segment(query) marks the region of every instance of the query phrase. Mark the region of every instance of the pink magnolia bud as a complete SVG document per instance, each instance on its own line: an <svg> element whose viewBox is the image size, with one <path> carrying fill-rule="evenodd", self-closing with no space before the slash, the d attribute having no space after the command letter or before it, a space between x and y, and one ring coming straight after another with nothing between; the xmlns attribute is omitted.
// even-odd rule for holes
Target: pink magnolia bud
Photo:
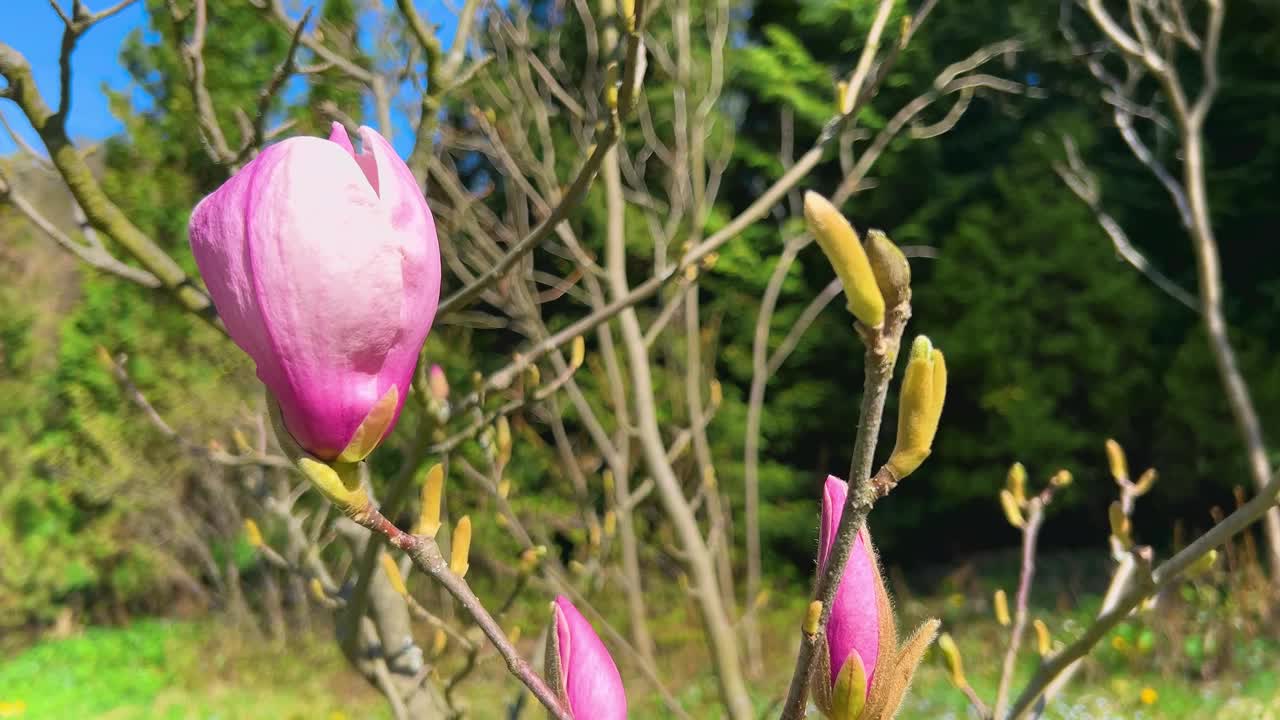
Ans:
<svg viewBox="0 0 1280 720"><path fill-rule="evenodd" d="M567 703L571 714L577 720L626 720L627 706L624 688L617 668L609 653L589 623L565 596L557 596L554 605L554 624L547 649L546 672L549 681Z"/></svg>
<svg viewBox="0 0 1280 720"><path fill-rule="evenodd" d="M437 310L441 271L434 219L412 174L385 139L369 127L360 128L361 152L356 153L344 128L335 122L329 139L297 137L271 145L194 208L190 223L190 240L196 262L231 338L256 362L258 376L277 400L286 428L299 445L322 460L362 460L391 430L401 411L419 354Z"/></svg>
<svg viewBox="0 0 1280 720"><path fill-rule="evenodd" d="M440 402L444 402L448 399L450 390L448 382L444 372L441 366L437 364L433 364L430 368L428 381L430 394L436 400Z"/></svg>
<svg viewBox="0 0 1280 720"><path fill-rule="evenodd" d="M881 581L871 549L869 535L864 527L859 531L834 598L826 633L833 701L855 689L862 696L854 703L860 708L870 689L879 658L881 639L881 620L878 616L878 596ZM825 484L821 516L819 559L819 573L825 569L828 556L834 543L848 492L847 483L833 476L828 476ZM844 687L852 681L853 687Z"/></svg>

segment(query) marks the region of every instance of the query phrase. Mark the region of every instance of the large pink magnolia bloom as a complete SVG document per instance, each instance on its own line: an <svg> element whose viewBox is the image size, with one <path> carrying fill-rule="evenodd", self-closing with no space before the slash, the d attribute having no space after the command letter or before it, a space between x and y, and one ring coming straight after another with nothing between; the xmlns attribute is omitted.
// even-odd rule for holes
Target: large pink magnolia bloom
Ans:
<svg viewBox="0 0 1280 720"><path fill-rule="evenodd" d="M197 264L230 337L257 363L257 374L279 403L284 424L299 445L322 460L359 459L392 430L402 408L420 351L436 314L440 287L439 249L433 217L411 172L383 137L368 127L360 127L361 152L356 153L343 126L335 122L330 138L298 137L273 144L197 205L190 220L190 241ZM376 410L354 454L350 447L359 427Z"/></svg>
<svg viewBox="0 0 1280 720"><path fill-rule="evenodd" d="M857 654L865 671L866 686L868 693L876 668L880 646L880 626L877 607L880 578L871 550L868 532L863 527L857 536L834 599L826 632L831 674L830 681L834 685L840 672L853 653ZM825 483L821 515L819 557L819 572L824 571L829 553L834 543L848 492L848 483L829 475Z"/></svg>
<svg viewBox="0 0 1280 720"><path fill-rule="evenodd" d="M627 716L627 703L621 677L611 656L589 623L566 597L558 596L555 601L554 622L557 643L559 678L563 686L557 689L567 701L572 716L577 720L625 720Z"/></svg>

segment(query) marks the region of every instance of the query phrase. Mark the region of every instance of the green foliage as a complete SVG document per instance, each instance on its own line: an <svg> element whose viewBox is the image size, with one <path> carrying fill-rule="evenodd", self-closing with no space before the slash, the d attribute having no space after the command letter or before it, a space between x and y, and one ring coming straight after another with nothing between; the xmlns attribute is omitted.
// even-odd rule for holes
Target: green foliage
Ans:
<svg viewBox="0 0 1280 720"><path fill-rule="evenodd" d="M1042 100L979 95L955 130L939 139L893 141L871 174L877 184L842 207L858 228L883 227L898 243L936 250L937 259L913 258L916 292L911 332L927 332L946 353L953 378L934 454L873 518L884 555L895 563L1012 542L993 498L1009 462L1023 459L1039 478L1066 465L1079 481L1054 504L1083 536L1105 533L1098 490L1112 491L1100 459L1103 438L1120 437L1136 465L1161 470L1149 540L1163 543L1173 516L1202 521L1206 502L1227 503L1229 486L1244 477L1239 446L1198 321L1117 258L1106 235L1051 171L1062 133L1075 137L1099 174L1104 203L1129 230L1136 246L1184 287L1195 287L1194 260L1166 196L1111 133L1092 129L1110 122L1090 78L1059 51L1054 14L1023 0L962 6L939 5L858 122L877 131L894 110L929 87L939 69L1002 37L1024 37L1029 51L991 67L1000 76L1037 82L1050 90ZM0 625L47 622L65 605L109 618L164 601L191 558L166 510L177 506L197 517L207 510L210 472L149 423L98 360L98 347L122 356L135 383L182 436L200 445L252 422L262 400L249 361L222 337L157 295L79 268L1 207L0 390L9 401L0 426ZM725 73L728 90L710 113L704 151L727 162L719 198L700 226L686 218L672 236L695 239L716 231L781 175L784 120L795 157L804 152L836 108L836 82L851 73L875 4L788 0L732 12ZM1280 62L1280 35L1274 9L1255 5L1231 9L1223 50L1225 81L1209 125L1211 196L1222 244L1229 321L1266 428L1280 427L1280 370L1272 361L1280 300L1273 250L1261 242L1280 222L1259 182L1280 167L1280 133L1257 107L1277 93L1268 71ZM860 398L862 348L838 302L822 314L768 386L761 441L761 516L768 573L781 583L809 576L821 479L846 470ZM132 219L192 271L184 233L190 207L227 174L207 157L192 112L191 95L164 0L149 0L149 28L130 37L121 55L137 88L112 98L126 131L93 154L107 191ZM743 441L756 311L785 240L801 231L795 194L723 248L702 282L703 360L722 382L724 400L708 430L721 485L741 534ZM255 112L259 89L282 59L289 39L248 2L214 3L204 55L210 92L232 146L241 138L235 111ZM581 459L588 492L580 498L543 424L517 420L512 505L548 539L562 532L553 522L584 506L604 510L598 458ZM557 179L573 176L584 150L563 114L541 129L529 109L484 102L485 87L509 82L490 66L472 81L478 105L445 107L454 118L491 109L549 164ZM291 81L269 112L271 123L293 119L292 133L325 134L333 109L360 120L363 94L351 80L331 70ZM527 327L492 333L444 326L433 333L425 355L444 365L458 394L469 391L471 377L506 365ZM645 84L645 120L664 138L708 88L686 87L654 50ZM769 337L775 348L832 274L815 246L803 250L785 281ZM545 20L556 15L567 87L588 77L582 20L535 1L526 31L534 47L553 42ZM371 67L363 2L324 0L312 21L332 47L354 48L359 64ZM664 431L684 427L684 341L680 338L653 347ZM449 508L475 514L477 543L508 559L517 546L492 518L493 502L482 490L451 482ZM647 271L655 259L649 213L633 203L626 212L628 270ZM603 191L597 184L569 223L586 252L603 255ZM412 407L372 466L378 484L399 471L421 419ZM593 335L577 380L587 406L611 408L599 339ZM643 503L638 512L647 566L666 566L659 513ZM202 531L218 564L244 553L234 531L211 522ZM694 66L708 62L711 7L691 3ZM581 316L582 305L564 299L540 305L547 327L559 329ZM498 168L488 158L469 156L460 164L467 186L479 191ZM829 192L841 179L834 150L800 188ZM635 162L631 168L660 195L669 189L661 161ZM671 6L658 5L652 47L668 48ZM574 403L561 399L574 446L589 446ZM550 253L536 253L538 269L566 277L571 267ZM501 218L515 213L500 189L485 200ZM907 3L897 5L884 42L896 42ZM377 44L400 48L403 29L391 22ZM483 450L468 442L460 457L483 468ZM570 554L583 552L582 531L563 532ZM645 327L657 317L656 301L636 308ZM698 468L685 456L676 468L691 485ZM645 133L631 122L624 142L634 151ZM880 453L892 446L892 395ZM962 540L939 550L933 526ZM65 197L49 189L48 200L66 216ZM948 109L945 102L920 120L934 122ZM1167 135L1152 144L1168 154Z"/></svg>
<svg viewBox="0 0 1280 720"><path fill-rule="evenodd" d="M314 645L310 640L295 641L286 655L282 650L241 648L225 639L225 628L147 620L122 629L96 628L72 638L45 642L0 663L0 708L21 703L24 711L15 715L0 710L0 717L19 717L23 720L60 720L64 718L185 718L198 717L251 718L305 718L384 717L386 708L372 691L339 693L329 680L344 667L334 648Z"/></svg>
<svg viewBox="0 0 1280 720"><path fill-rule="evenodd" d="M211 440L208 428L229 428L256 396L247 360L215 330L184 314L159 295L110 277L68 267L69 257L54 258L63 276L77 279L49 319L32 307L28 328L40 327L40 335L23 338L38 354L16 353L9 363L28 362L21 380L24 421L4 441L8 480L0 489L0 555L8 558L0 574L0 624L48 621L62 604L117 614L131 607L142 609L159 599L152 591L169 586L192 546L169 512L190 498L195 471L208 471L186 459L180 448L149 423L100 361L99 348L124 359L132 380L177 431L199 445ZM137 225L157 239L190 270L195 270L185 240L188 209L224 176L206 156L190 112L191 96L173 43L177 33L160 1L152 7L159 43L135 32L121 56L148 101L134 110L121 95L112 104L125 123L128 135L108 141L101 156L103 187ZM261 21L254 9L220 6L214 12L221 31L208 36L209 88L219 108L255 108L258 88L282 57L287 38ZM46 200L65 218L69 213L65 193L50 189ZM22 313L4 325L9 336L20 333ZM229 113L224 125L237 126Z"/></svg>
<svg viewBox="0 0 1280 720"><path fill-rule="evenodd" d="M1037 168L1044 160L1033 142L1024 142L1006 164L993 168L990 199L966 204L958 213L952 231L938 239L939 257L917 274L915 326L928 329L938 346L946 350L952 386L963 390L949 394L945 424L927 468L931 512L978 497L992 498L994 483L973 482L974 476L997 480L1012 461L1026 457L1049 473L1058 467L1082 468L1094 466L1101 443L1096 429L1125 438L1142 415L1153 391L1151 339L1141 333L1156 320L1157 292L1115 261L1112 251L1084 208Z"/></svg>

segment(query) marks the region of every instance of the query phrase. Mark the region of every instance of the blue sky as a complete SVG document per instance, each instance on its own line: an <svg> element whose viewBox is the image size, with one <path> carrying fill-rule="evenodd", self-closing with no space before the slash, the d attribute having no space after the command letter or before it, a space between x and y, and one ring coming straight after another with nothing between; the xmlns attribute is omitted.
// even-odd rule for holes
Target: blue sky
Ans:
<svg viewBox="0 0 1280 720"><path fill-rule="evenodd" d="M129 89L130 79L118 60L119 50L125 37L135 29L147 27L147 16L140 0L118 14L94 26L80 40L73 58L72 109L68 122L68 130L73 139L95 140L104 138L121 130L122 124L110 113L104 87L119 90ZM0 40L23 53L31 64L37 85L50 105L56 104L59 88L58 59L62 22L46 0L0 0ZM418 4L425 16L439 25L438 31L447 48L455 28L456 18L444 8L443 0L419 0ZM43 150L34 132L15 106L7 100L0 100L0 112L28 143ZM17 148L0 127L0 155L8 154ZM116 0L87 0L88 8L97 11L114 4ZM304 0L303 6L319 5L319 0ZM395 140L409 141L402 131ZM70 7L70 0L58 0L65 7Z"/></svg>
<svg viewBox="0 0 1280 720"><path fill-rule="evenodd" d="M117 89L128 87L128 76L118 61L118 49L129 32L144 25L146 20L142 4L138 2L92 28L81 39L73 56L72 109L67 128L73 138L99 139L119 131L123 126L108 112L107 99L102 90L104 85ZM59 90L58 59L62 22L46 0L3 0L5 7L0 13L0 41L10 45L25 55L32 67L36 82L47 102L54 106ZM35 134L15 106L9 101L0 100L0 112L26 140L40 147ZM8 136L0 128L0 154L7 154L16 148ZM103 0L89 0L88 6L94 11L108 6Z"/></svg>

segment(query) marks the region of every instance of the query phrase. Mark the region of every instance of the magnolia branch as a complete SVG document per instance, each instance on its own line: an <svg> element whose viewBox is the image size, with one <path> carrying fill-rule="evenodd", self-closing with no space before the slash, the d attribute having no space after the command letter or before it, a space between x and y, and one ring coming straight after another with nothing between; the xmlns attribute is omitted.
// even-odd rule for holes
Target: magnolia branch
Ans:
<svg viewBox="0 0 1280 720"><path fill-rule="evenodd" d="M1005 720L1015 720L1027 712L1054 679L1077 660L1087 655L1098 642L1146 599L1162 592L1181 580L1183 574L1211 551L1217 549L1261 518L1280 502L1280 474L1256 496L1229 515L1213 528L1149 573L1135 573L1134 583L1117 601L1111 610L1100 615L1080 637L1044 661L1013 704Z"/></svg>
<svg viewBox="0 0 1280 720"><path fill-rule="evenodd" d="M1146 277L1159 289L1181 304L1195 311L1200 309L1198 300L1157 268L1132 244L1122 226L1102 208L1099 190L1094 176L1084 164L1072 138L1064 136L1062 140L1066 157L1066 163L1054 162L1053 169L1063 182L1093 213L1099 225L1111 240L1117 253L1128 263Z"/></svg>
<svg viewBox="0 0 1280 720"><path fill-rule="evenodd" d="M1149 6L1147 11L1165 22L1158 23L1160 35L1154 38L1141 12L1131 16L1132 34L1111 16L1102 0L1087 0L1084 5L1091 22L1128 62L1143 66L1158 84L1175 121L1181 177L1180 188L1185 194L1187 215L1183 217L1195 253L1201 317L1222 386L1243 444L1254 486L1262 494L1272 483L1272 472L1263 427L1247 383L1239 367L1223 308L1223 290L1219 249L1212 218L1206 172L1204 125L1219 86L1218 52L1225 11L1224 0L1208 0L1202 40L1188 44L1200 65L1199 88L1193 95L1183 81L1198 74L1186 74L1174 50L1190 34L1182 7L1174 11L1172 17L1165 16L1161 6ZM1267 513L1264 523L1273 578L1280 588L1280 511ZM1177 6L1180 0L1166 4Z"/></svg>
<svg viewBox="0 0 1280 720"><path fill-rule="evenodd" d="M834 598L857 535L864 524L875 498L870 473L889 386L898 355L897 351L911 311L908 303L890 309L875 340L868 340L865 354L863 392L848 482L850 489L825 570L818 575L813 596L814 600L822 603L822 611L817 626L801 632L801 643L787 694L781 709L780 720L797 720L805 716L810 673L830 616Z"/></svg>
<svg viewBox="0 0 1280 720"><path fill-rule="evenodd" d="M377 510L371 507L351 518L374 532L386 537L391 544L408 554L416 567L425 572L442 585L477 625L503 658L509 671L530 689L551 715L559 720L572 720L570 713L563 705L558 694L549 687L513 645L502 628L487 610L463 578L451 571L435 540L430 538L405 533L388 520Z"/></svg>
<svg viewBox="0 0 1280 720"><path fill-rule="evenodd" d="M1016 595L1013 623L1001 670L995 703L994 717L1002 716L1008 704L1009 691L1016 668L1017 657L1028 621L1030 593L1036 567L1037 542L1044 519L1045 508L1052 500L1054 487L1050 484L1037 496L1027 501L1025 523L1022 528L1022 552L1020 577Z"/></svg>
<svg viewBox="0 0 1280 720"><path fill-rule="evenodd" d="M83 157L66 135L64 110L71 100L67 94L57 114L47 106L35 84L29 63L23 55L7 44L0 42L0 74L9 84L0 91L0 96L16 103L44 143L50 159L93 228L115 241L178 300L183 307L221 330L209 299L174 260L122 212L107 196ZM68 69L75 37L90 25L105 16L99 13L92 22L69 23L65 37L72 37L72 42L63 42L62 63ZM70 83L63 81L63 92L69 93ZM72 27L83 28L73 34Z"/></svg>
<svg viewBox="0 0 1280 720"><path fill-rule="evenodd" d="M566 219L584 198L606 156L621 136L623 119L629 114L635 91L642 79L637 61L640 45L640 35L634 28L629 34L622 82L616 106L612 109L610 120L604 133L551 214L527 235L520 240L498 261L465 286L440 303L438 313L444 315L463 309L519 262ZM634 25L639 26L644 19L644 0L639 0L635 5Z"/></svg>
<svg viewBox="0 0 1280 720"><path fill-rule="evenodd" d="M7 202L15 208L32 224L57 244L91 267L148 288L159 288L162 282L151 273L129 265L119 260L108 251L91 231L85 234L85 243L78 242L69 237L47 218L13 186L2 170L0 170L0 202Z"/></svg>

